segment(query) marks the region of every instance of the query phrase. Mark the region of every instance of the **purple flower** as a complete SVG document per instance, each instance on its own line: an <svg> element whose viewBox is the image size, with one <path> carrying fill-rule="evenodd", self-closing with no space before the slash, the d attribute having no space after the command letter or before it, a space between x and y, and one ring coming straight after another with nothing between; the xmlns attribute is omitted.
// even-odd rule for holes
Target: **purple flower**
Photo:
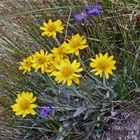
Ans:
<svg viewBox="0 0 140 140"><path fill-rule="evenodd" d="M52 107L47 107L45 104L44 107L43 105L39 111L38 109L38 114L43 118L47 118L48 116L52 111L53 110Z"/></svg>
<svg viewBox="0 0 140 140"><path fill-rule="evenodd" d="M88 17L88 16L89 15L84 12L80 12L82 13L77 13L73 16L75 21L78 22L86 21Z"/></svg>
<svg viewBox="0 0 140 140"><path fill-rule="evenodd" d="M94 6L91 4L88 5L84 7L84 10L88 13L86 14L93 15L100 15L101 10L100 12L101 9L101 5L98 1L96 4L96 6Z"/></svg>

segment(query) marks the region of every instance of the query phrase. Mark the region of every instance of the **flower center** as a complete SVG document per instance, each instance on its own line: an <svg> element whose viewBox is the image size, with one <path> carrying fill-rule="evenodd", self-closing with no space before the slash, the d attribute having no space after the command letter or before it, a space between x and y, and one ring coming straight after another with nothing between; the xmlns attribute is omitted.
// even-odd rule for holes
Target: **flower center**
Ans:
<svg viewBox="0 0 140 140"><path fill-rule="evenodd" d="M63 68L62 71L63 77L70 77L74 72L72 68L73 67L67 66Z"/></svg>
<svg viewBox="0 0 140 140"><path fill-rule="evenodd" d="M77 48L82 45L81 44L81 43L76 37L74 40L70 42L71 47L73 48Z"/></svg>
<svg viewBox="0 0 140 140"><path fill-rule="evenodd" d="M29 108L30 103L28 101L24 100L20 102L20 107L24 110L28 108Z"/></svg>
<svg viewBox="0 0 140 140"><path fill-rule="evenodd" d="M61 55L63 54L63 49L62 48L58 48L58 54Z"/></svg>
<svg viewBox="0 0 140 140"><path fill-rule="evenodd" d="M39 64L44 64L46 61L46 59L44 58L39 58L38 60Z"/></svg>
<svg viewBox="0 0 140 140"><path fill-rule="evenodd" d="M104 71L105 70L108 68L108 63L106 61L102 61L98 63L100 64L98 65L100 69Z"/></svg>
<svg viewBox="0 0 140 140"><path fill-rule="evenodd" d="M32 62L26 62L26 66L29 67L32 65Z"/></svg>
<svg viewBox="0 0 140 140"><path fill-rule="evenodd" d="M55 31L56 29L57 28L53 25L49 25L48 27L48 31L51 32Z"/></svg>

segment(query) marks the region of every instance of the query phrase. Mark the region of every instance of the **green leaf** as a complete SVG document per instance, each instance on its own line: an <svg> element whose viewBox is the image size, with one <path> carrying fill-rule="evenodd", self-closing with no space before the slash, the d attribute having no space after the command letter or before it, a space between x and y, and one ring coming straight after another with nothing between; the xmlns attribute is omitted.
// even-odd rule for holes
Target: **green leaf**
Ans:
<svg viewBox="0 0 140 140"><path fill-rule="evenodd" d="M73 117L77 117L79 115L83 112L85 111L85 107L80 107L76 109L76 111L73 115Z"/></svg>

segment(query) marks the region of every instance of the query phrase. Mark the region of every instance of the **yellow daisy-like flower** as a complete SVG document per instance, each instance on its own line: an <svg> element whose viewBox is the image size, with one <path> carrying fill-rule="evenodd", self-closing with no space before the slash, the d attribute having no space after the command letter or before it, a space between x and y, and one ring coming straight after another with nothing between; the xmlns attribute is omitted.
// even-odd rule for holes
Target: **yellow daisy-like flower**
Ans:
<svg viewBox="0 0 140 140"><path fill-rule="evenodd" d="M56 68L55 65L59 63L60 60L54 58L53 55L54 54L50 54L50 60L48 64L47 68L45 72L49 73L51 77L51 74L50 73L58 70Z"/></svg>
<svg viewBox="0 0 140 140"><path fill-rule="evenodd" d="M68 43L64 42L64 45L66 49L65 50L66 53L69 54L75 54L77 57L79 54L79 50L81 50L88 47L87 43L86 45L87 41L87 40L82 37L78 34L75 35L74 34L70 40L68 40Z"/></svg>
<svg viewBox="0 0 140 140"><path fill-rule="evenodd" d="M62 44L61 46L57 48L53 48L51 51L53 56L55 59L55 60L59 61L60 59L67 58L68 57L65 51L65 46Z"/></svg>
<svg viewBox="0 0 140 140"><path fill-rule="evenodd" d="M55 65L58 71L54 72L52 72L52 75L55 76L55 80L59 83L61 82L63 83L67 83L68 86L71 86L74 81L77 85L78 84L80 83L79 78L82 76L78 73L84 70L82 69L84 68L80 68L80 62L77 62L77 60L74 60L72 63L68 60L70 59L63 59L65 60L61 60L59 64Z"/></svg>
<svg viewBox="0 0 140 140"><path fill-rule="evenodd" d="M36 97L33 97L33 93L26 92L22 92L22 93L17 95L16 102L15 104L11 106L13 110L17 116L22 115L22 117L24 117L29 114L35 115L36 113L34 109L34 108L38 106L35 104L34 103L36 99Z"/></svg>
<svg viewBox="0 0 140 140"><path fill-rule="evenodd" d="M23 70L23 74L27 73L25 72L30 72L32 67L32 58L33 60L32 56L30 56L26 58L21 62L18 62L22 65L19 67L19 70Z"/></svg>
<svg viewBox="0 0 140 140"><path fill-rule="evenodd" d="M112 71L113 70L117 69L116 68L115 64L116 62L117 61L113 60L113 55L112 55L108 57L108 53L104 53L106 54L104 55L101 53L100 52L98 56L97 54L95 59L91 59L92 63L91 61L90 66L94 69L90 71L93 72L95 72L95 75L100 75L101 78L103 75L104 73L104 75L107 79L109 78L109 74L113 75L111 74L113 74Z"/></svg>
<svg viewBox="0 0 140 140"><path fill-rule="evenodd" d="M39 30L43 30L42 34L40 35L44 36L45 36L45 35L49 37L52 36L54 38L56 38L56 34L57 32L62 33L63 33L63 30L64 28L62 24L62 21L59 19L53 22L51 21L53 20L49 19L48 23L43 22L43 26L39 28L41 29Z"/></svg>
<svg viewBox="0 0 140 140"><path fill-rule="evenodd" d="M48 65L48 68L46 72L51 74L48 75L50 76L54 76L50 73L57 71L57 69L55 65L57 64L55 63L57 62L53 61L49 63L51 64Z"/></svg>
<svg viewBox="0 0 140 140"><path fill-rule="evenodd" d="M36 73L38 70L39 69L41 69L42 74L43 73L47 71L47 68L50 62L51 56L52 55L49 55L47 51L45 54L44 50L40 50L40 54L39 52L35 52L34 56L33 54L32 66L35 70Z"/></svg>

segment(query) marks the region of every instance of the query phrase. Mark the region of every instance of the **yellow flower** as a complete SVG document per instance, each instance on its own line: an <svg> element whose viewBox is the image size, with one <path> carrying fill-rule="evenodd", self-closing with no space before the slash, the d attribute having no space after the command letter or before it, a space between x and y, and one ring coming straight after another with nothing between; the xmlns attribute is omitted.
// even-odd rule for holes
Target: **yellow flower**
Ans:
<svg viewBox="0 0 140 140"><path fill-rule="evenodd" d="M40 50L40 54L39 52L35 52L34 56L33 54L32 66L35 70L36 73L38 70L39 69L41 69L42 74L43 73L47 71L47 68L50 62L50 58L52 57L48 54L48 52L45 53L44 50Z"/></svg>
<svg viewBox="0 0 140 140"><path fill-rule="evenodd" d="M65 50L65 51L68 55L69 53L74 54L77 56L79 55L79 50L81 50L88 47L87 43L86 45L87 41L87 40L82 37L78 34L75 35L74 34L70 40L68 40L68 43L64 42L64 45L66 49Z"/></svg>
<svg viewBox="0 0 140 140"><path fill-rule="evenodd" d="M59 63L59 60L55 59L53 56L53 54L50 54L50 62L48 64L47 68L45 72L50 73L58 70L56 68L55 65L55 64ZM50 75L51 77L51 74Z"/></svg>
<svg viewBox="0 0 140 140"><path fill-rule="evenodd" d="M97 54L95 59L91 59L92 63L91 61L90 66L94 69L90 71L93 72L95 72L95 75L100 75L101 78L103 75L104 74L107 79L109 78L109 74L113 75L112 74L112 70L115 70L116 69L115 65L116 61L114 60L113 59L113 55L112 55L108 57L108 53L104 53L106 54L104 55L101 53L100 52L98 56Z"/></svg>
<svg viewBox="0 0 140 140"><path fill-rule="evenodd" d="M49 19L48 23L43 22L43 26L39 28L41 29L39 30L43 30L42 34L40 35L44 36L45 36L45 35L49 37L52 36L54 38L56 38L56 32L63 33L63 30L64 28L62 24L62 21L59 19L53 22L51 21L53 20Z"/></svg>
<svg viewBox="0 0 140 140"><path fill-rule="evenodd" d="M56 59L54 60L58 60L57 61L61 59L66 58L68 57L65 51L65 46L62 44L61 46L57 48L53 48L51 51L53 55L53 57Z"/></svg>
<svg viewBox="0 0 140 140"><path fill-rule="evenodd" d="M74 60L72 63L68 60L70 59L63 59L65 60L60 60L60 63L55 65L58 71L54 72L52 72L52 75L55 76L55 80L59 83L61 82L63 83L67 83L68 86L71 86L74 81L77 85L78 84L80 83L79 79L81 76L82 75L78 74L79 72L83 71L83 68L80 68L80 62L77 62L77 60Z"/></svg>
<svg viewBox="0 0 140 140"><path fill-rule="evenodd" d="M26 72L30 72L32 67L32 58L33 60L32 56L30 56L26 58L21 62L18 62L22 65L19 67L19 70L24 70L23 73L24 75Z"/></svg>
<svg viewBox="0 0 140 140"><path fill-rule="evenodd" d="M55 61L51 61L49 65L48 64L48 68L46 72L50 73L49 75L49 76L53 76L51 73L56 71L57 71L57 69L55 65L56 65L56 62Z"/></svg>
<svg viewBox="0 0 140 140"><path fill-rule="evenodd" d="M33 93L26 92L22 92L22 93L17 95L16 102L15 104L11 106L13 110L17 116L22 115L22 117L24 117L29 114L35 115L36 113L34 110L35 106L36 107L38 106L35 104L34 103L36 99L37 98L33 97Z"/></svg>

